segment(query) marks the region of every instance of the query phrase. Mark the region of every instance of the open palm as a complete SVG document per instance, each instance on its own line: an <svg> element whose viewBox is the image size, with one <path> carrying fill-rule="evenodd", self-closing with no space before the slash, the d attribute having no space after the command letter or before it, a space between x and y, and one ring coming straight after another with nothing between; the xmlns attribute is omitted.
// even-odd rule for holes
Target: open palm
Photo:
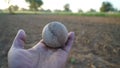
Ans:
<svg viewBox="0 0 120 68"><path fill-rule="evenodd" d="M67 39L66 46L64 48L54 49L46 47L46 46L43 42L42 40L37 44L33 47L29 49L25 50L27 49L24 49L24 44L26 35L24 31L25 30L19 30L13 42L13 44L10 49L8 55L8 64L10 68L63 68L65 65L68 55L73 43L74 38L74 34L75 33L71 32L67 35L69 35L68 41Z"/></svg>

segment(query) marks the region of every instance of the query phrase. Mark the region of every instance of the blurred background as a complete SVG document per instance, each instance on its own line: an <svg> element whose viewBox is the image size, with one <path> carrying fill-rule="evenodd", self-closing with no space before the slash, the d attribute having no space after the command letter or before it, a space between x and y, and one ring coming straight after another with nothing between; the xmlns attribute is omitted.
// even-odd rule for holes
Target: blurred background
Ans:
<svg viewBox="0 0 120 68"><path fill-rule="evenodd" d="M26 31L27 37L26 43L25 45L25 49L31 48L33 46L42 39L41 36L42 30L45 25L50 22L55 21L59 21L61 22L67 27L68 31L74 31L75 33L75 40L66 65L66 68L120 68L120 0L59 0L61 1L55 0L0 0L0 68L8 68L7 58L7 54L11 46L13 41L16 34L19 29L23 29Z"/></svg>
<svg viewBox="0 0 120 68"><path fill-rule="evenodd" d="M41 12L64 12L79 13L95 12L120 12L120 6L119 8L120 4L119 6L120 1L118 0L90 0L92 1L88 0L83 0L85 1L79 0L80 1L76 0L63 0L59 1L55 0L1 0L0 5L1 12L4 11L2 12L7 12L9 11L11 13L22 13L26 11L27 14L27 12L29 13L33 11L37 11L38 13Z"/></svg>

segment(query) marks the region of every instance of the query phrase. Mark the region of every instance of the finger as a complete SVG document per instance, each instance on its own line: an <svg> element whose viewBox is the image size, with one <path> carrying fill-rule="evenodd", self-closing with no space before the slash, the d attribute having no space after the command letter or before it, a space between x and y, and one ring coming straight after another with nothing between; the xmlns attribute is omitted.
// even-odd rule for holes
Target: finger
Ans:
<svg viewBox="0 0 120 68"><path fill-rule="evenodd" d="M20 29L17 34L13 42L13 43L12 47L19 48L24 48L24 46L26 35L24 31L25 30Z"/></svg>
<svg viewBox="0 0 120 68"><path fill-rule="evenodd" d="M73 44L74 39L75 35L74 32L69 32L68 35L68 39L66 43L65 49L68 53L69 52Z"/></svg>

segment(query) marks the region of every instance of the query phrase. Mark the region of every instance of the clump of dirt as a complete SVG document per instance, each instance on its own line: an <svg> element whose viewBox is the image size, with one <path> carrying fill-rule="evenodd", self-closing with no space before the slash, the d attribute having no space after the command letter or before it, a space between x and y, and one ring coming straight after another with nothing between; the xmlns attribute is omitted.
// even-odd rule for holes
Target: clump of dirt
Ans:
<svg viewBox="0 0 120 68"><path fill-rule="evenodd" d="M75 33L75 41L70 54L68 60L66 67L67 68L119 68L120 66L120 40L120 18L118 17L88 17L82 16L84 17L79 16L75 16L49 15L1 15L0 18L0 68L8 68L7 61L7 54L12 44L14 38L16 34L19 29L23 29L26 31L27 35L27 39L26 43L25 48L29 48L41 40L41 32L44 26L49 22L54 21L59 21L64 23L67 27L69 31L74 31Z"/></svg>

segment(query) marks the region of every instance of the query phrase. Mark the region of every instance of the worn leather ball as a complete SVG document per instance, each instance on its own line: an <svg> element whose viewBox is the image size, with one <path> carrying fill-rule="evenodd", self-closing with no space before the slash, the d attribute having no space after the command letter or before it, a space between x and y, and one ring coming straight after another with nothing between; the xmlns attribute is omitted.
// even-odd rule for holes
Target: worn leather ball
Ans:
<svg viewBox="0 0 120 68"><path fill-rule="evenodd" d="M68 31L66 27L60 22L54 21L55 22L51 22L46 25L45 26L43 29L42 33L42 37L43 41L46 45L47 46L53 48L57 48L64 47L66 42L68 38Z"/></svg>

